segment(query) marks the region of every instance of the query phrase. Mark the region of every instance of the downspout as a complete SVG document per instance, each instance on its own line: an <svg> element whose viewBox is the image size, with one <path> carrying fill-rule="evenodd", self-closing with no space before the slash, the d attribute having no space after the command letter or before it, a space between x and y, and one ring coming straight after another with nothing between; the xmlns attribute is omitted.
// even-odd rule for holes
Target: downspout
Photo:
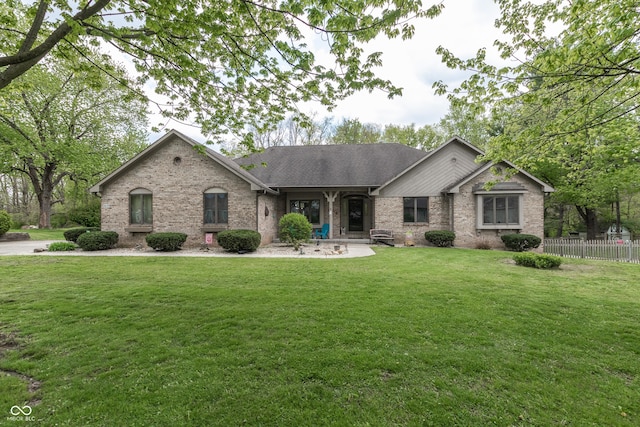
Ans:
<svg viewBox="0 0 640 427"><path fill-rule="evenodd" d="M450 231L455 232L454 210L454 196L453 192L448 194L449 202L449 213Z"/></svg>
<svg viewBox="0 0 640 427"><path fill-rule="evenodd" d="M259 202L260 194L257 190L256 193L256 198L255 209L256 227L256 231L259 233L260 228L259 227L260 223L259 218Z"/></svg>

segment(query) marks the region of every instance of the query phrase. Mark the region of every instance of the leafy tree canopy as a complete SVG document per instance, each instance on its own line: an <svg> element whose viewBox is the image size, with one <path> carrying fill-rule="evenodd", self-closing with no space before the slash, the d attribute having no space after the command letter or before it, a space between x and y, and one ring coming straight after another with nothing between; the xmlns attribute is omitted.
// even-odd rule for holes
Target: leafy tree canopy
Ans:
<svg viewBox="0 0 640 427"><path fill-rule="evenodd" d="M78 67L74 61L51 58L35 66L2 91L0 99L0 173L19 173L29 178L39 202L40 212L39 227L50 227L51 206L61 200L54 199L54 190L66 180L82 183L94 182L141 150L146 140L146 103L114 80L90 67ZM108 64L112 74L126 80L124 72L105 58L92 53L92 58L98 58Z"/></svg>
<svg viewBox="0 0 640 427"><path fill-rule="evenodd" d="M496 0L502 15L496 21L496 27L501 28L507 39L494 42L506 66L489 63L486 48L481 48L473 59L462 59L442 46L437 50L448 67L471 71L471 76L459 86L450 90L442 81L434 84L439 94L449 93L452 102L465 102L479 108L493 107L498 104L507 109L514 105L527 105L526 118L545 117L533 126L526 127L518 134L510 137L531 142L545 140L555 143L571 135L604 125L637 111L640 92L640 25L637 0L582 0L578 1L550 0L539 2ZM610 101L605 103L599 102L603 97ZM554 108L558 114L548 114Z"/></svg>
<svg viewBox="0 0 640 427"><path fill-rule="evenodd" d="M368 0L358 1L282 0L224 0L212 2L185 0L101 0L76 2L44 0L34 1L9 0L0 5L0 90L5 87L48 54L63 55L73 51L85 55L87 43L109 45L129 57L140 74L140 82L153 81L157 93L169 100L162 113L177 119L192 117L202 126L202 132L216 139L227 132L242 133L247 123L264 127L282 120L288 112L294 111L296 102L315 100L329 107L355 91L380 89L388 92L390 97L400 94L401 90L390 82L376 77L373 70L382 64L380 52L365 52L365 44L378 36L410 38L413 34L412 18L437 16L443 7L441 3L423 9L421 0ZM320 42L325 45L331 59L327 64L316 57ZM93 66L108 71L102 62L86 58Z"/></svg>

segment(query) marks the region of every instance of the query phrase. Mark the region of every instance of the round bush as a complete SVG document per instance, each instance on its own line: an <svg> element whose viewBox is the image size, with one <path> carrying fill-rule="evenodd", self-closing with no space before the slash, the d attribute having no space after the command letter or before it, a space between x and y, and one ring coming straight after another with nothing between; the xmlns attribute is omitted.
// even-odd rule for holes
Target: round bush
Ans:
<svg viewBox="0 0 640 427"><path fill-rule="evenodd" d="M257 231L240 229L242 230L226 230L218 233L217 240L220 246L229 251L255 251L260 246L261 236Z"/></svg>
<svg viewBox="0 0 640 427"><path fill-rule="evenodd" d="M501 239L505 245L506 248L513 251L520 252L526 251L535 248L539 247L541 243L541 239L536 236L528 234L507 234L501 236Z"/></svg>
<svg viewBox="0 0 640 427"><path fill-rule="evenodd" d="M284 215L279 222L279 232L280 240L286 243L291 243L297 248L301 242L309 241L314 227L309 222L305 216L299 213L290 213Z"/></svg>
<svg viewBox="0 0 640 427"><path fill-rule="evenodd" d="M187 238L187 234L178 232L161 232L155 233L148 234L145 238L147 245L155 250L162 251L175 251L180 250Z"/></svg>
<svg viewBox="0 0 640 427"><path fill-rule="evenodd" d="M94 231L90 232L86 232L78 237L76 243L82 249L86 251L106 250L113 248L117 244L118 238L118 233L111 231Z"/></svg>
<svg viewBox="0 0 640 427"><path fill-rule="evenodd" d="M434 230L425 232L425 239L429 242L433 244L438 247L449 247L453 246L453 242L455 238L455 234L453 231L443 230Z"/></svg>
<svg viewBox="0 0 640 427"><path fill-rule="evenodd" d="M99 231L99 228L95 227L77 227L64 231L63 234L66 240L75 243L80 235L90 232Z"/></svg>
<svg viewBox="0 0 640 427"><path fill-rule="evenodd" d="M73 251L76 249L76 245L74 243L70 242L53 242L55 243L51 243L48 247L48 251L52 252L63 251Z"/></svg>
<svg viewBox="0 0 640 427"><path fill-rule="evenodd" d="M10 228L11 226L11 218L9 214L5 211L3 210L1 211L0 212L0 236L4 235Z"/></svg>

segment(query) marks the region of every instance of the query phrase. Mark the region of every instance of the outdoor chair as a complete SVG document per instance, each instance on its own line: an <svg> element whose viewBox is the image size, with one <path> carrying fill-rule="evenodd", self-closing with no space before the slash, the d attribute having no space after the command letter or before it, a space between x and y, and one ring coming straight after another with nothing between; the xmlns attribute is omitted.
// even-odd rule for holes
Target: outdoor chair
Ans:
<svg viewBox="0 0 640 427"><path fill-rule="evenodd" d="M329 224L324 223L321 230L316 230L316 231L315 235L316 239L328 239L329 229Z"/></svg>

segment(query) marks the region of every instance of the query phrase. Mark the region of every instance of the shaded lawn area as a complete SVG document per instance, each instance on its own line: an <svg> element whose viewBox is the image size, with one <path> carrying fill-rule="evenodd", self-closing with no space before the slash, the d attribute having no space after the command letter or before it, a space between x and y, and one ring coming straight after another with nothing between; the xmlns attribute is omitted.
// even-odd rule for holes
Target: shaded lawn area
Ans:
<svg viewBox="0 0 640 427"><path fill-rule="evenodd" d="M431 425L638 425L640 421L640 335L640 266L602 262L567 261L560 270L542 271L515 266L506 252L428 248L379 248L377 256L357 259L280 259L129 257L0 257L0 337L16 343L4 346L0 360L0 425L13 405L32 404L34 417L45 425L183 425L348 426ZM28 377L41 382L38 391L27 392Z"/></svg>

